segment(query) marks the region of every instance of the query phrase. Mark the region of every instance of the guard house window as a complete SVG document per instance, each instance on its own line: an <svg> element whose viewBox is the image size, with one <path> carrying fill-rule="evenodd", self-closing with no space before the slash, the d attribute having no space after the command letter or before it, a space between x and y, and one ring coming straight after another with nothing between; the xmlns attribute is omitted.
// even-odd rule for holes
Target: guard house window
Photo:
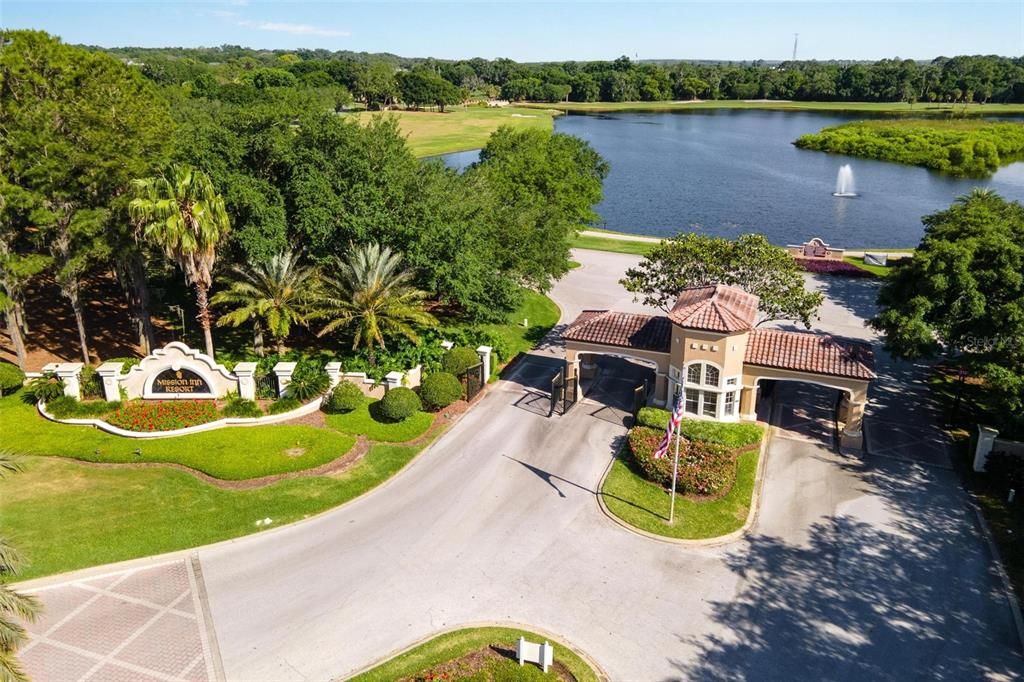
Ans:
<svg viewBox="0 0 1024 682"><path fill-rule="evenodd" d="M703 365L696 363L690 365L687 370L687 383L694 384L701 384L701 372Z"/></svg>
<svg viewBox="0 0 1024 682"><path fill-rule="evenodd" d="M699 401L701 392L695 389L686 388L685 393L686 398L685 405L685 412L692 414L699 414Z"/></svg>
<svg viewBox="0 0 1024 682"><path fill-rule="evenodd" d="M710 365L705 365L704 372L704 381L705 385L715 386L719 386L720 373L718 369Z"/></svg>
<svg viewBox="0 0 1024 682"><path fill-rule="evenodd" d="M719 393L708 391L703 391L703 412L704 416L715 418L717 415Z"/></svg>
<svg viewBox="0 0 1024 682"><path fill-rule="evenodd" d="M729 416L733 416L735 413L735 392L729 392L724 394L725 397L724 402L724 415Z"/></svg>

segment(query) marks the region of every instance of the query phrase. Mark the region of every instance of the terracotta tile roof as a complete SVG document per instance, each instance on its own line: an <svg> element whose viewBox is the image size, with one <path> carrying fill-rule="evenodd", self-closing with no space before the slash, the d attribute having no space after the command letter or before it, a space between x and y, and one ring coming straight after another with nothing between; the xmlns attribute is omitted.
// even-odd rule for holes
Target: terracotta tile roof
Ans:
<svg viewBox="0 0 1024 682"><path fill-rule="evenodd" d="M758 297L732 286L718 284L700 287L689 288L683 291L667 316L680 327L720 332L734 332L752 329L757 315Z"/></svg>
<svg viewBox="0 0 1024 682"><path fill-rule="evenodd" d="M868 344L837 339L829 335L768 329L756 329L749 334L745 360L746 364L834 376L869 380L875 378L873 351Z"/></svg>
<svg viewBox="0 0 1024 682"><path fill-rule="evenodd" d="M563 338L569 340L659 352L669 352L671 343L672 325L668 317L610 311L583 311L564 331Z"/></svg>

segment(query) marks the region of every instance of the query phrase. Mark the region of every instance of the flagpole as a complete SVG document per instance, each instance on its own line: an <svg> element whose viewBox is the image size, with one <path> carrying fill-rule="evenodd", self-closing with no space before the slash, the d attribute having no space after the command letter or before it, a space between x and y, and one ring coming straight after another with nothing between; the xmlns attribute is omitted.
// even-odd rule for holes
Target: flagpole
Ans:
<svg viewBox="0 0 1024 682"><path fill-rule="evenodd" d="M678 466L679 460L680 440L681 425L676 430L676 441L672 480L670 506L670 513L669 524L673 524L674 514L674 509L676 493L676 486Z"/></svg>

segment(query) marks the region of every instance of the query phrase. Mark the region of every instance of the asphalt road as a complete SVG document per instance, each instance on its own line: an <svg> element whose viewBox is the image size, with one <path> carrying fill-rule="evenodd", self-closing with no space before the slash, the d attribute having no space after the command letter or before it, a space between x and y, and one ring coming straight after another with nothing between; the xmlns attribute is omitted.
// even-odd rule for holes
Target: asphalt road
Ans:
<svg viewBox="0 0 1024 682"><path fill-rule="evenodd" d="M1022 669L1011 618L978 529L952 472L903 457L842 458L823 445L796 417L785 419L769 450L761 514L749 537L728 546L688 549L633 535L601 514L593 494L625 427L593 415L601 406L585 403L561 417L547 418L543 399L535 397L557 366L558 342L550 342L394 480L364 498L315 519L198 551L225 673L230 680L324 680L342 676L437 631L469 623L510 620L552 631L589 653L614 680L719 679L797 680L1014 679ZM581 250L575 258L584 264L556 286L553 295L567 320L586 307L636 308L615 282L635 257ZM854 282L844 299L829 303L823 327L868 336L862 325L872 294ZM778 415L801 415L805 421L828 405L828 396L786 389L779 393ZM895 367L890 373L894 387L913 369ZM916 410L895 406L887 413L897 421Z"/></svg>

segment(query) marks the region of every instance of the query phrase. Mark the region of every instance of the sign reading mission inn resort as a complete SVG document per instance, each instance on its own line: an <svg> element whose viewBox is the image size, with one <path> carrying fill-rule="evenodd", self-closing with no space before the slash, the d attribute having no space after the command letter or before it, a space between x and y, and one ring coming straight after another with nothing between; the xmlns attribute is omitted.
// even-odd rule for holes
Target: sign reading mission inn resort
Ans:
<svg viewBox="0 0 1024 682"><path fill-rule="evenodd" d="M211 394L211 388L204 378L197 373L189 369L180 369L176 370L169 368L158 373L153 380L152 393L156 395L173 394L182 395L187 394L193 396L200 394Z"/></svg>

